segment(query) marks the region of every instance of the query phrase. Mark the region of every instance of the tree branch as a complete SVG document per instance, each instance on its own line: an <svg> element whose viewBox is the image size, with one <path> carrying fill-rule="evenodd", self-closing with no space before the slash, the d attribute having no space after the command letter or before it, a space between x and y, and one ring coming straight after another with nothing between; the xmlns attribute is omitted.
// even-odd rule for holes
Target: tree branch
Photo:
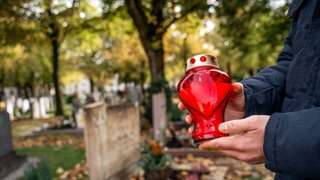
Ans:
<svg viewBox="0 0 320 180"><path fill-rule="evenodd" d="M194 3L190 8L184 11L183 12L179 18L174 17L173 19L166 24L163 24L163 31L164 31L163 33L175 22L183 18L191 12L195 10L199 7L200 7L201 4L199 3Z"/></svg>
<svg viewBox="0 0 320 180"><path fill-rule="evenodd" d="M139 34L142 35L142 34L146 35L149 33L146 33L150 30L149 28L150 24L148 24L148 20L144 12L143 11L142 5L140 1L141 0L125 0L125 1L127 5L128 12L132 18L135 25L139 31L139 32L143 32Z"/></svg>

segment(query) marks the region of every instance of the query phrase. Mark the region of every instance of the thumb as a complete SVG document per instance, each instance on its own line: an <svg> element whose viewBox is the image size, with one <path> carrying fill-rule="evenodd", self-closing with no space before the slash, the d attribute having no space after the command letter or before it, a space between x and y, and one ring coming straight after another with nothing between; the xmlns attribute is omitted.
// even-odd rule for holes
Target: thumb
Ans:
<svg viewBox="0 0 320 180"><path fill-rule="evenodd" d="M247 131L254 130L255 128L252 124L250 119L244 118L246 119L232 120L228 121L223 123L219 125L219 131L223 133L230 134L236 134L241 133Z"/></svg>
<svg viewBox="0 0 320 180"><path fill-rule="evenodd" d="M244 95L243 94L243 85L242 84L237 82L238 83L233 83L232 86L233 90L233 94L235 97L240 96Z"/></svg>

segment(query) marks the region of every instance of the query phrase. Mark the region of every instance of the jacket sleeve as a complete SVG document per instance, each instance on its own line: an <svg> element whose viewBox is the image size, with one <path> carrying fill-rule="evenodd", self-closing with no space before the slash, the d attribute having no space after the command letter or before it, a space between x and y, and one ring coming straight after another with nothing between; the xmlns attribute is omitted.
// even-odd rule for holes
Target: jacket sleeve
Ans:
<svg viewBox="0 0 320 180"><path fill-rule="evenodd" d="M246 110L245 117L252 115L265 114L270 115L275 112L280 111L282 102L284 98L287 70L290 63L292 59L292 51L291 34L291 30L288 36L284 42L284 47L280 53L276 65L265 68L261 71L255 76L242 80L241 82L244 86L244 90L246 102Z"/></svg>
<svg viewBox="0 0 320 180"><path fill-rule="evenodd" d="M265 159L265 166L269 169L280 174L289 174L297 177L320 178L320 146L319 142L320 136L320 125L319 121L320 117L320 107L308 109L294 112L282 113L276 113L271 116L267 124L265 131L264 145ZM305 120L309 120L307 124Z"/></svg>

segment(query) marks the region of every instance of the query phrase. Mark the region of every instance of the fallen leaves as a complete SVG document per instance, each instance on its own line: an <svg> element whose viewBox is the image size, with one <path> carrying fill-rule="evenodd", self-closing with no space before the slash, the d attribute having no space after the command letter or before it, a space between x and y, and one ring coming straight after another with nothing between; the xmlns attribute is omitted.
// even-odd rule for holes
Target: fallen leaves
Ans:
<svg viewBox="0 0 320 180"><path fill-rule="evenodd" d="M211 180L209 179L222 180L226 180L224 179L230 180L250 178L257 179L273 179L274 174L270 171L265 168L263 164L259 165L250 165L246 163L240 161L225 157L216 158L212 158L196 157L189 153L186 157L173 157L172 169L181 173L178 175L179 179L190 179L194 178L194 174L196 174L202 179Z"/></svg>
<svg viewBox="0 0 320 180"><path fill-rule="evenodd" d="M63 180L76 179L88 179L89 174L88 169L87 163L84 161L83 161L73 166L75 167L69 170L64 170L63 168L59 167L56 169L56 173L59 175L59 179Z"/></svg>
<svg viewBox="0 0 320 180"><path fill-rule="evenodd" d="M27 137L14 138L13 140L13 144L14 148L29 148L33 147L52 146L62 146L67 145L72 146L79 147L84 149L85 147L84 141L82 135L74 134L51 134L49 135L43 135Z"/></svg>

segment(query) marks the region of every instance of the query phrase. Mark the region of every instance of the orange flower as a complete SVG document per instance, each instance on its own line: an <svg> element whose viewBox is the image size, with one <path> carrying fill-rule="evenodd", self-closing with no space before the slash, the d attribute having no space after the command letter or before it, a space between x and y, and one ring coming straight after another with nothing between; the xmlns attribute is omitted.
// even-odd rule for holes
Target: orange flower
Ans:
<svg viewBox="0 0 320 180"><path fill-rule="evenodd" d="M156 155L158 151L157 142L154 140L152 140L151 143L151 149L153 154Z"/></svg>
<svg viewBox="0 0 320 180"><path fill-rule="evenodd" d="M158 146L158 150L157 148L158 152L160 152L161 153L163 149L163 147L159 142Z"/></svg>
<svg viewBox="0 0 320 180"><path fill-rule="evenodd" d="M155 155L159 154L157 153L162 153L163 151L163 146L159 143L158 143L154 140L151 141L151 145L152 153Z"/></svg>

